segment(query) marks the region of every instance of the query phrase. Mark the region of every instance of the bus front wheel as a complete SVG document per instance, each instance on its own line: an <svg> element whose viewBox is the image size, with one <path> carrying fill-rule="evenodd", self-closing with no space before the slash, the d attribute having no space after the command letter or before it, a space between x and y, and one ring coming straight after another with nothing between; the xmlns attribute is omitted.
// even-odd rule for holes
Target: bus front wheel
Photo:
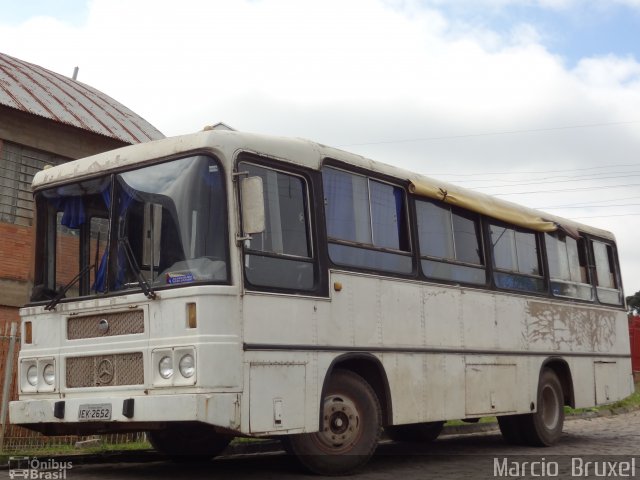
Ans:
<svg viewBox="0 0 640 480"><path fill-rule="evenodd" d="M381 432L382 415L378 398L369 383L360 376L350 371L340 369L334 371L329 380L323 400L321 429L316 433L293 435L286 438L287 451L293 453L301 464L311 472L328 475L344 475L352 472L365 464L376 449Z"/></svg>
<svg viewBox="0 0 640 480"><path fill-rule="evenodd" d="M534 446L550 446L555 444L561 437L564 421L564 398L562 386L555 372L549 368L545 368L540 375L537 398L537 412L521 416L520 425L524 437L527 443Z"/></svg>

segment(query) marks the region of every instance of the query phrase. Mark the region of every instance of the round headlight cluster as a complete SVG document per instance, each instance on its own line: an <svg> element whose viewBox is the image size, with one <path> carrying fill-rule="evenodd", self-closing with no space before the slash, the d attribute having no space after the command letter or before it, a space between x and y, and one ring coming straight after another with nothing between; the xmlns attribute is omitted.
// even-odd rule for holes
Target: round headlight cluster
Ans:
<svg viewBox="0 0 640 480"><path fill-rule="evenodd" d="M169 356L165 356L160 359L159 365L159 372L162 378L168 379L172 376L174 372L173 365L173 359Z"/></svg>
<svg viewBox="0 0 640 480"><path fill-rule="evenodd" d="M56 377L54 361L50 360L50 363L35 361L26 368L26 382L32 387L46 388L47 391L47 386L52 387L55 385Z"/></svg>
<svg viewBox="0 0 640 480"><path fill-rule="evenodd" d="M178 357L175 351L174 355L168 354L161 357L158 363L158 370L160 375L163 379L167 380L173 377L175 372L174 358L179 359L177 367L180 375L186 379L192 378L195 374L196 368L195 359L193 353L183 353L182 356Z"/></svg>
<svg viewBox="0 0 640 480"><path fill-rule="evenodd" d="M186 378L189 378L193 376L195 372L195 364L194 357L190 354L185 354L180 360L179 365L179 369L182 376Z"/></svg>

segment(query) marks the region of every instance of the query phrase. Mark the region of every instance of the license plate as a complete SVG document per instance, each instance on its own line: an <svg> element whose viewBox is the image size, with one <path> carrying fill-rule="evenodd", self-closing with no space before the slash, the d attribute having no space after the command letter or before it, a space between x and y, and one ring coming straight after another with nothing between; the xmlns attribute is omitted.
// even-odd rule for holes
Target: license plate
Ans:
<svg viewBox="0 0 640 480"><path fill-rule="evenodd" d="M99 421L110 420L111 418L112 407L111 404L87 404L83 405L80 405L78 415L78 421Z"/></svg>

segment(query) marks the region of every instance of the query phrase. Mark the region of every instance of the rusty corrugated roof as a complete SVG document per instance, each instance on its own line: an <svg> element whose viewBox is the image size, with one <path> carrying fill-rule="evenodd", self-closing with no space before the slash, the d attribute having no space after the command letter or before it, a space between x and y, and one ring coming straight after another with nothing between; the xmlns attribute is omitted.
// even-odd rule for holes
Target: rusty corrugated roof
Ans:
<svg viewBox="0 0 640 480"><path fill-rule="evenodd" d="M87 85L33 64L0 53L0 104L129 143L137 143L164 138L163 134L147 121L120 103L101 92Z"/></svg>

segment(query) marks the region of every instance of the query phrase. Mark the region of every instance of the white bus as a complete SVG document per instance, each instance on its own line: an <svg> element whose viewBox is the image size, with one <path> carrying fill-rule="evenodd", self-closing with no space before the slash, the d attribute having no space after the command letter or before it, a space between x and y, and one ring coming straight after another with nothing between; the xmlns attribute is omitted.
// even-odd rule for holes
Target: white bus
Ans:
<svg viewBox="0 0 640 480"><path fill-rule="evenodd" d="M147 431L154 447L172 456L214 457L234 436L277 437L310 471L327 474L348 473L363 465L374 452L383 427L393 439L434 440L446 420L497 416L506 442L546 446L557 443L563 427L564 406L585 407L613 402L630 394L633 388L626 315L614 235L305 140L276 138L228 131L203 132L124 148L43 170L33 178L37 224L33 297L21 311L23 341L19 362L19 399L10 405L11 422L49 435Z"/></svg>

